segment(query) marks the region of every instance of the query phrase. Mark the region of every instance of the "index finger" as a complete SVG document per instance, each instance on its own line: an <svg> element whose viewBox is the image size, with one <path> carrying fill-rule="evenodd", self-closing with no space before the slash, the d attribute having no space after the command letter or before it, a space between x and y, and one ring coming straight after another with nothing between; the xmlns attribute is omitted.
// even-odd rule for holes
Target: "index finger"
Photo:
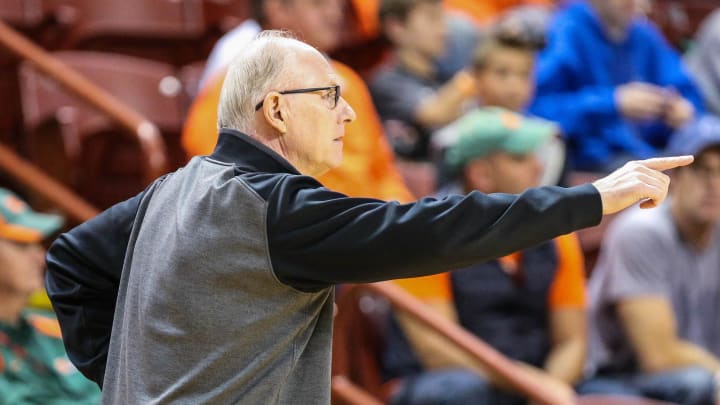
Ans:
<svg viewBox="0 0 720 405"><path fill-rule="evenodd" d="M682 156L664 157L658 158L654 158L638 161L638 163L642 164L647 167L652 169L661 171L688 165L694 161L694 157L691 155L686 155Z"/></svg>

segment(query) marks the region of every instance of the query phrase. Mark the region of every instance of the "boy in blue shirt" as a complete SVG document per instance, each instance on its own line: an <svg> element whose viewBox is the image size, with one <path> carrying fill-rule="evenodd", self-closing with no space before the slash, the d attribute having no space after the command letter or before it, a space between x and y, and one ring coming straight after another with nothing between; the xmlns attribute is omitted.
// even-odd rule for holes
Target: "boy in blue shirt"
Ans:
<svg viewBox="0 0 720 405"><path fill-rule="evenodd" d="M665 41L654 25L637 17L636 0L587 0L570 4L557 15L548 35L548 47L540 55L537 73L537 93L530 112L559 123L568 142L570 162L574 169L607 172L631 159L652 157L664 147L672 131L682 126L703 110L701 96L678 55Z"/></svg>

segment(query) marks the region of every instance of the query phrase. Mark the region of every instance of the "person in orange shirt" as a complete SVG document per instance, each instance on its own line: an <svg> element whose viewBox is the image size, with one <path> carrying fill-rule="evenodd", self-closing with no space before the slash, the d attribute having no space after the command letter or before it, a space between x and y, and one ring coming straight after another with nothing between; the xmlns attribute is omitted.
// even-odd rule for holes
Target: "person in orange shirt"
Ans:
<svg viewBox="0 0 720 405"><path fill-rule="evenodd" d="M262 29L286 29L302 35L303 40L327 53L337 46L343 15L344 0L324 0L320 1L300 0L258 0L253 3L255 20L247 21L220 40L211 54L203 79L204 86L191 107L183 130L182 145L189 157L211 153L217 140L217 109L225 71L232 57L256 34ZM353 197L366 197L407 202L416 199L407 188L394 165L392 151L386 139L367 87L361 78L351 68L335 61L330 62L341 79L342 95L357 113L358 119L347 126L344 141L344 156L342 165L317 179L327 187Z"/></svg>
<svg viewBox="0 0 720 405"><path fill-rule="evenodd" d="M568 399L575 397L572 386L581 378L586 349L586 295L583 257L575 234L568 234L529 249L495 260L439 275L394 281L444 316L456 322L522 366L530 377ZM511 392L506 383L432 331L411 318L397 312L390 327L383 362L384 369L400 384L391 399L392 404L523 404L524 400ZM489 193L518 193L539 183L542 167L536 155L539 147L558 130L555 125L497 107L488 107L468 113L457 122L458 138L445 155L445 162L458 173L459 181L448 193L478 191Z"/></svg>
<svg viewBox="0 0 720 405"><path fill-rule="evenodd" d="M479 25L486 25L492 22L504 13L516 7L527 5L534 5L548 7L554 6L554 0L487 0L483 1L471 0L445 0L445 6L450 10L458 11L464 13Z"/></svg>
<svg viewBox="0 0 720 405"><path fill-rule="evenodd" d="M532 5L550 8L554 6L557 1L551 0L485 0L481 1L473 0L444 0L444 7L447 11L461 13L470 18L479 27L487 25L491 23L504 13L516 7L527 5ZM376 37L380 34L380 25L378 16L380 5L380 0L352 0L351 4L357 19L356 23L361 35L367 39L372 39Z"/></svg>

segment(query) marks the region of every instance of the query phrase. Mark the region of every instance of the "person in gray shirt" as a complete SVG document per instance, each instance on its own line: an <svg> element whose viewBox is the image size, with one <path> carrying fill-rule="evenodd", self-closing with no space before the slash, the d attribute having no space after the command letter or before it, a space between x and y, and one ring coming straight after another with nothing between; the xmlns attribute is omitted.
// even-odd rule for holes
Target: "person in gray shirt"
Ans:
<svg viewBox="0 0 720 405"><path fill-rule="evenodd" d="M631 162L608 177L574 188L545 187L530 189L519 195L470 193L403 204L365 198L351 198L323 187L314 177L341 163L345 125L355 120L355 112L342 97L339 79L324 56L314 48L282 33L265 31L239 53L224 80L218 115L219 139L212 155L194 157L186 166L155 181L142 194L118 204L59 237L48 250L46 286L61 325L69 357L82 373L102 386L104 404L174 403L329 404L334 285L339 283L366 282L433 274L500 256L599 222L602 215L615 212L643 200L641 206L652 207L664 200L670 179L659 171L691 163L691 156ZM558 400L557 405L571 404L570 400Z"/></svg>
<svg viewBox="0 0 720 405"><path fill-rule="evenodd" d="M672 171L671 197L657 210L631 210L623 214L612 223L604 240L599 260L590 281L590 292L594 326L591 335L589 368L594 377L580 387L581 393L620 393L637 395L689 405L714 404L717 400L717 382L720 375L720 323L715 312L720 306L720 119L709 115L676 135L667 152L697 155L695 164Z"/></svg>
<svg viewBox="0 0 720 405"><path fill-rule="evenodd" d="M431 160L429 145L432 132L450 123L462 115L464 103L475 99L475 80L468 71L460 70L445 81L438 77L435 61L444 54L449 27L441 0L382 0L379 5L378 15L382 32L392 46L392 57L374 73L369 85L372 97L395 152L401 160L420 161L427 162Z"/></svg>
<svg viewBox="0 0 720 405"><path fill-rule="evenodd" d="M717 51L720 47L720 9L717 9L704 20L696 35L693 45L685 56L685 62L697 83L709 111L716 115L720 114L720 52Z"/></svg>

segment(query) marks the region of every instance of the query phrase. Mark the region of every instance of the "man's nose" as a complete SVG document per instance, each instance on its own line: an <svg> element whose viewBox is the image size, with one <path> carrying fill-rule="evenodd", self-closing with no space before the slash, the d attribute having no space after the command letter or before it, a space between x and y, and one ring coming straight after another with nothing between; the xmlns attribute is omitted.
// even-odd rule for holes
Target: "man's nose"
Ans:
<svg viewBox="0 0 720 405"><path fill-rule="evenodd" d="M341 97L341 101L343 108L341 114L343 115L341 116L342 122L347 123L353 122L357 117L355 112L351 106L347 102L343 97Z"/></svg>

